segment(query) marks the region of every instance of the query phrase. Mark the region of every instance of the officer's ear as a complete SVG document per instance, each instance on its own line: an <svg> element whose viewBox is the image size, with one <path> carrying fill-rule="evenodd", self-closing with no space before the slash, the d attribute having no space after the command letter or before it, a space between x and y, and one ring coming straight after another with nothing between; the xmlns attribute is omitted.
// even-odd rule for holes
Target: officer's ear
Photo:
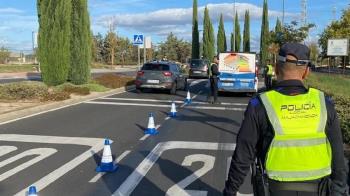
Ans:
<svg viewBox="0 0 350 196"><path fill-rule="evenodd" d="M303 74L302 78L303 80L307 78L310 73L310 68L307 66Z"/></svg>

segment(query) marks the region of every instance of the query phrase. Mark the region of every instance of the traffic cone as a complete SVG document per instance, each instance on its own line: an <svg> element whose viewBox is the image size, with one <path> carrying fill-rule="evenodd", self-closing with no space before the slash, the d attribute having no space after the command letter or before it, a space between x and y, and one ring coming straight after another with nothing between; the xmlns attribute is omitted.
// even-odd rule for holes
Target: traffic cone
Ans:
<svg viewBox="0 0 350 196"><path fill-rule="evenodd" d="M185 104L190 104L192 101L191 96L189 90L187 93L187 96L185 100Z"/></svg>
<svg viewBox="0 0 350 196"><path fill-rule="evenodd" d="M29 187L28 196L37 196L36 186L35 188L35 186L31 186Z"/></svg>
<svg viewBox="0 0 350 196"><path fill-rule="evenodd" d="M158 134L159 132L156 130L154 121L154 117L153 113L150 113L149 116L148 126L146 130L144 132L145 134L154 135Z"/></svg>
<svg viewBox="0 0 350 196"><path fill-rule="evenodd" d="M119 167L113 163L112 155L111 150L110 143L109 139L105 139L105 141L101 163L96 169L96 172L114 172Z"/></svg>
<svg viewBox="0 0 350 196"><path fill-rule="evenodd" d="M170 117L176 117L176 112L177 114L176 107L176 106L174 102L172 102L171 109L170 113L169 114Z"/></svg>

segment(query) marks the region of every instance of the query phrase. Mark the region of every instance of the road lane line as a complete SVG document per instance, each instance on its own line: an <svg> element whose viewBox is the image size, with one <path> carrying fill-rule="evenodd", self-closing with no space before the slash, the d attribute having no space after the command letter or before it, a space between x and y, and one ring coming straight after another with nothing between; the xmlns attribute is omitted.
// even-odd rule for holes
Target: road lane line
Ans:
<svg viewBox="0 0 350 196"><path fill-rule="evenodd" d="M128 106L135 106L152 107L158 107L169 108L172 106L170 105L163 105L147 104L131 103L125 103L109 102L103 102L91 101L87 101L89 102L85 102L83 103L90 104L94 104L107 105L111 105Z"/></svg>
<svg viewBox="0 0 350 196"><path fill-rule="evenodd" d="M0 157L7 154L17 150L18 148L14 146L0 146Z"/></svg>
<svg viewBox="0 0 350 196"><path fill-rule="evenodd" d="M165 121L169 120L171 118L169 116L165 118Z"/></svg>
<svg viewBox="0 0 350 196"><path fill-rule="evenodd" d="M0 168L19 160L25 157L36 155L39 155L34 158L16 167L1 174L0 175L0 182L8 178L25 169L46 158L56 153L57 151L56 149L52 148L37 148L35 149L31 149L5 160L1 162L0 163Z"/></svg>
<svg viewBox="0 0 350 196"><path fill-rule="evenodd" d="M130 195L133 191L156 162L162 154L164 152L168 150L178 149L211 150L222 150L233 151L236 145L233 143L219 143L199 142L195 142L173 141L168 142L158 143L156 146L148 155L128 177L123 183L111 196L121 196Z"/></svg>
<svg viewBox="0 0 350 196"><path fill-rule="evenodd" d="M235 111L244 111L247 109L243 108L238 108L222 107L213 107L197 106L186 106L186 108L193 109L211 110L220 110Z"/></svg>
<svg viewBox="0 0 350 196"><path fill-rule="evenodd" d="M226 181L228 179L229 171L232 158L233 157L228 157L230 158L227 158L226 173Z"/></svg>
<svg viewBox="0 0 350 196"><path fill-rule="evenodd" d="M151 134L146 134L138 140L143 141L147 139L150 135ZM160 125L158 125L154 128L157 130L162 126Z"/></svg>
<svg viewBox="0 0 350 196"><path fill-rule="evenodd" d="M96 152L101 151L104 147L104 140L106 139L100 138L92 138L70 137L43 136L33 135L6 134L0 134L0 141L13 142L37 143L46 144L62 144L81 145L91 147L83 153L73 159L47 175L35 182L29 185L35 184L38 192L48 186L67 173L75 168L95 154ZM16 194L15 196L22 196L26 194L28 188L26 188ZM114 142L110 140L111 143Z"/></svg>
<svg viewBox="0 0 350 196"><path fill-rule="evenodd" d="M118 157L116 159L114 162L114 164L117 164L129 154L132 151L128 150L124 152ZM90 183L94 183L98 181L101 177L106 174L106 172L103 172L99 173L92 178L89 182Z"/></svg>
<svg viewBox="0 0 350 196"><path fill-rule="evenodd" d="M167 103L173 103L171 102L178 103L183 103L183 101L179 101L165 100L149 99L141 99L125 98L111 98L107 97L105 98L100 98L97 100L109 100L124 101L134 101L149 102Z"/></svg>

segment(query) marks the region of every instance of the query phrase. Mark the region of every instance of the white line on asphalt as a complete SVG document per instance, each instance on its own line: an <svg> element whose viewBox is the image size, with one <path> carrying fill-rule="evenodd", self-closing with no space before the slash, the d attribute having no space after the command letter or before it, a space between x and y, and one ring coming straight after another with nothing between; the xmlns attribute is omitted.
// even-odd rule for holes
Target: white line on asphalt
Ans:
<svg viewBox="0 0 350 196"><path fill-rule="evenodd" d="M126 103L110 102L102 102L92 101L88 101L83 103L90 104L94 104L107 105L111 105L128 106L136 106L153 107L158 107L169 108L172 106L170 105L163 105L147 104L131 103Z"/></svg>
<svg viewBox="0 0 350 196"><path fill-rule="evenodd" d="M103 102L93 101L84 102L87 104L92 104L109 105L128 106L134 106L151 107L171 108L171 105L165 105L147 104L131 103L127 103L109 102ZM244 111L247 109L243 108L236 108L226 107L222 107L216 106L218 107L212 106L195 106L183 104L179 107L182 108L186 106L186 108L193 109L213 110L219 110L236 111Z"/></svg>
<svg viewBox="0 0 350 196"><path fill-rule="evenodd" d="M13 122L24 119L28 118L42 114L50 112L59 110L65 108L81 104L85 102L87 102L85 101L87 100L83 101L77 103L71 104L56 108L40 112L26 116L18 118L13 119L8 121L2 122L0 124L1 125L7 124ZM133 91L131 90L124 91L126 90L123 91L109 95L107 95L107 96L111 96L124 93L126 92ZM88 100L87 101L89 101L94 100L99 98L93 98ZM106 97L106 96L102 96L105 97Z"/></svg>
<svg viewBox="0 0 350 196"><path fill-rule="evenodd" d="M12 169L5 172L0 175L0 182L8 178L38 162L52 155L57 152L57 150L53 148L37 148L35 149L31 149L12 157L1 162L0 163L0 168L10 164L25 157L36 155L39 155L34 158Z"/></svg>
<svg viewBox="0 0 350 196"><path fill-rule="evenodd" d="M209 79L202 79L198 80L190 81L190 86L194 86L202 82L204 82L208 80Z"/></svg>
<svg viewBox="0 0 350 196"><path fill-rule="evenodd" d="M49 174L31 184L35 184L38 192L40 191L67 173L72 170L95 154L97 152L104 148L104 139L100 138L91 138L69 137L42 136L34 135L29 135L7 134L0 134L0 141L18 142L33 143L59 144L63 144L82 145L92 147L86 151L67 163L63 165ZM22 196L26 194L28 188L26 188L14 195L16 196Z"/></svg>
<svg viewBox="0 0 350 196"><path fill-rule="evenodd" d="M226 173L226 181L228 179L229 171L232 158L233 157L228 157L230 158L227 158Z"/></svg>
<svg viewBox="0 0 350 196"><path fill-rule="evenodd" d="M165 121L169 120L170 118L168 115L165 119Z"/></svg>
<svg viewBox="0 0 350 196"><path fill-rule="evenodd" d="M143 141L147 139L150 135L151 134L146 134L138 140ZM162 125L157 125L155 128L158 130L161 126Z"/></svg>
<svg viewBox="0 0 350 196"><path fill-rule="evenodd" d="M176 101L166 100L148 99L141 99L123 98L111 98L107 97L105 98L100 98L97 100L108 100L125 101L133 101L150 102L167 103L171 103L173 102L179 104L185 103L182 101ZM249 104L241 103L226 103L222 102L221 105L239 106L246 106ZM209 104L206 102L193 101L192 104L196 104L207 105ZM195 99L198 95L196 95L191 99ZM201 90L199 94L203 93L202 92Z"/></svg>
<svg viewBox="0 0 350 196"><path fill-rule="evenodd" d="M198 142L193 142L173 141L168 142L159 143L138 166L133 172L113 194L112 196L121 196L130 195L143 178L149 171L162 154L164 152L168 150L177 149L187 149L210 150L222 150L233 151L235 148L235 144L231 143L220 143Z"/></svg>
<svg viewBox="0 0 350 196"><path fill-rule="evenodd" d="M17 147L13 146L0 146L0 157L4 155L14 151L18 149Z"/></svg>
<svg viewBox="0 0 350 196"><path fill-rule="evenodd" d="M129 154L132 151L128 150L124 152L121 155L115 159L114 164L117 164ZM107 173L103 172L100 172L102 173L99 173L90 180L89 183L94 183L98 181L101 177Z"/></svg>
<svg viewBox="0 0 350 196"><path fill-rule="evenodd" d="M199 93L195 95L191 98L193 100L199 95L203 92L201 91L203 90L199 91ZM179 107L182 108L188 104L186 103L184 103Z"/></svg>
<svg viewBox="0 0 350 196"><path fill-rule="evenodd" d="M167 103L173 103L171 102L178 103L183 103L183 101L177 101L165 100L149 99L140 99L124 98L110 98L106 97L108 98L101 98L98 100L115 100L119 101L117 100L122 101L135 101L148 102L152 102Z"/></svg>

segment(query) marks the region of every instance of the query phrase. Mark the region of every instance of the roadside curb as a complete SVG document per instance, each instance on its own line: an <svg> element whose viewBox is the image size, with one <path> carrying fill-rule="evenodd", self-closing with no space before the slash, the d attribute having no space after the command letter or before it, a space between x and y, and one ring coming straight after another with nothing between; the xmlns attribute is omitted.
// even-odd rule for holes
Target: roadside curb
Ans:
<svg viewBox="0 0 350 196"><path fill-rule="evenodd" d="M123 87L116 89L114 89L109 91L96 94L73 98L66 100L57 102L49 103L42 105L36 106L29 108L24 109L3 114L0 114L0 125L12 122L16 120L16 119L20 119L29 117L52 111L71 106L80 104L80 103L91 100L113 95L117 93L123 93L121 92L129 91L135 89L134 85L131 86Z"/></svg>

